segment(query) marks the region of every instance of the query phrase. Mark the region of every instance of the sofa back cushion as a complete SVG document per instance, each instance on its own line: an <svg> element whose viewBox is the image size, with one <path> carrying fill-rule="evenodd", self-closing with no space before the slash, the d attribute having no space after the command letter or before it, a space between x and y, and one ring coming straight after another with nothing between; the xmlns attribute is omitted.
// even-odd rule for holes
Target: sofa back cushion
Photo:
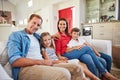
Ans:
<svg viewBox="0 0 120 80"><path fill-rule="evenodd" d="M11 66L8 62L8 57L6 43L7 45L7 41L1 41L0 44L0 63L1 65L10 77L12 77L11 68Z"/></svg>

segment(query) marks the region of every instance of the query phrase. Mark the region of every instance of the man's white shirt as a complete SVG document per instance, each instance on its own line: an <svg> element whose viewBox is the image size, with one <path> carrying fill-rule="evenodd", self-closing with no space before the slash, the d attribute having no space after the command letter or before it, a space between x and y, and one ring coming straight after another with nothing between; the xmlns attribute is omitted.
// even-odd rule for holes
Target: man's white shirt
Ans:
<svg viewBox="0 0 120 80"><path fill-rule="evenodd" d="M40 51L40 46L39 42L36 38L35 36L27 34L30 39L30 46L27 54L27 58L39 60L42 60L43 59Z"/></svg>

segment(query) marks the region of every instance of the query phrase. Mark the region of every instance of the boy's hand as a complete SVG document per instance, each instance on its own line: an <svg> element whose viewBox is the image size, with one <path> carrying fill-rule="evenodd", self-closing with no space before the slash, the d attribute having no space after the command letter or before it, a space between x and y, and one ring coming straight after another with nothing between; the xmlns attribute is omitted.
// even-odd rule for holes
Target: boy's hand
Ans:
<svg viewBox="0 0 120 80"><path fill-rule="evenodd" d="M85 46L87 46L83 44L83 45L72 47L75 49L80 49L84 47Z"/></svg>
<svg viewBox="0 0 120 80"><path fill-rule="evenodd" d="M98 53L99 54L95 54L99 57L102 55Z"/></svg>

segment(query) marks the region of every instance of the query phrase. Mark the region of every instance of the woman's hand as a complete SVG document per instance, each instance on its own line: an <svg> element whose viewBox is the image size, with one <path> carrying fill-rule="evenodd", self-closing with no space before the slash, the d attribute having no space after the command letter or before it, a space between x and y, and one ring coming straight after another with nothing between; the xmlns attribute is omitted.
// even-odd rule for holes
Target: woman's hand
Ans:
<svg viewBox="0 0 120 80"><path fill-rule="evenodd" d="M57 33L53 35L52 34L52 38L56 40L59 39L60 39L60 35Z"/></svg>

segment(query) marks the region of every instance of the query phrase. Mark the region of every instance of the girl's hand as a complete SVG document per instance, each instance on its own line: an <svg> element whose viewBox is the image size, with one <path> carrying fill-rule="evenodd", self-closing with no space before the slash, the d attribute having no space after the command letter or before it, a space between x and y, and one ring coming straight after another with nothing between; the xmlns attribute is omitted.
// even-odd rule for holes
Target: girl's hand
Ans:
<svg viewBox="0 0 120 80"><path fill-rule="evenodd" d="M68 63L66 61L60 60L53 60L52 62L53 64L64 63Z"/></svg>
<svg viewBox="0 0 120 80"><path fill-rule="evenodd" d="M67 57L59 56L59 58L58 56L59 60L67 61L69 59Z"/></svg>
<svg viewBox="0 0 120 80"><path fill-rule="evenodd" d="M53 65L51 60L43 60L42 63L43 65L52 66Z"/></svg>

